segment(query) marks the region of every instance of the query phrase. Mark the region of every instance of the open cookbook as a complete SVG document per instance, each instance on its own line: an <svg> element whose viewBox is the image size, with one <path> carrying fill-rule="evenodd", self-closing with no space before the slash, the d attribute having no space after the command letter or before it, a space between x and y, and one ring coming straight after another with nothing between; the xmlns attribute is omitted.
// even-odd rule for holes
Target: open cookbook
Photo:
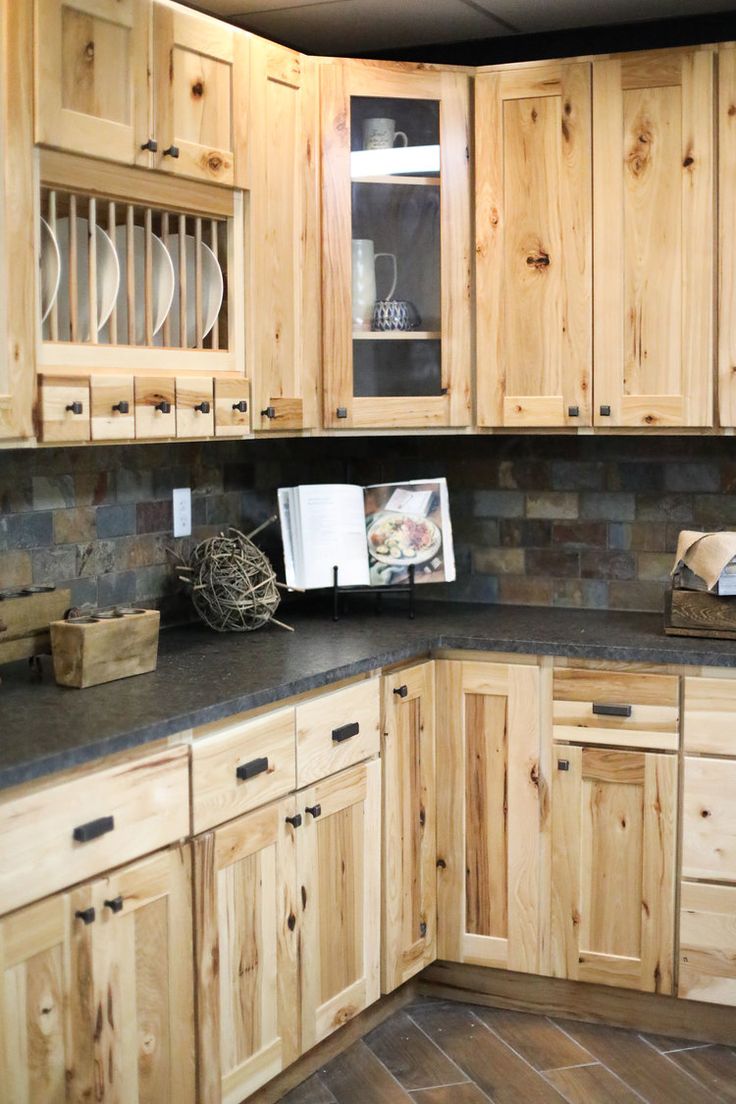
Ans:
<svg viewBox="0 0 736 1104"><path fill-rule="evenodd" d="M444 478L359 487L347 484L306 485L279 489L278 496L287 585L301 590L333 586L333 567L338 566L338 581L341 586L385 586L406 582L411 564L415 566L415 583L454 581L455 565L447 486Z"/></svg>

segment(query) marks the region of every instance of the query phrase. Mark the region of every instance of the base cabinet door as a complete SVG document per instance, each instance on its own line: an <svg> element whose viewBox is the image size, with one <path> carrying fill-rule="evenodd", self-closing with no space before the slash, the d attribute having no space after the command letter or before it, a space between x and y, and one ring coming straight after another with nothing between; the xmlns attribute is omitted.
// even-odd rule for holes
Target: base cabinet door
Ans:
<svg viewBox="0 0 736 1104"><path fill-rule="evenodd" d="M682 882L681 891L678 996L699 1001L736 1006L736 886Z"/></svg>
<svg viewBox="0 0 736 1104"><path fill-rule="evenodd" d="M298 933L296 904L295 827L286 820L295 814L293 795L238 818L195 840L195 880L200 1104L238 1104L298 1057L298 987L297 970Z"/></svg>
<svg viewBox="0 0 736 1104"><path fill-rule="evenodd" d="M434 679L434 663L430 661L383 678L382 785L383 839L382 992L389 993L436 959L436 857Z"/></svg>
<svg viewBox="0 0 736 1104"><path fill-rule="evenodd" d="M375 1001L380 994L380 862L381 854L380 761L375 759L339 773L297 793L297 813L303 820L297 831L298 896L302 910L301 955L301 1050L306 1051Z"/></svg>
<svg viewBox="0 0 736 1104"><path fill-rule="evenodd" d="M672 993L674 944L674 893L677 789L677 758L673 755L592 747L554 745L552 768L552 890L551 947L553 976L666 994Z"/></svg>
<svg viewBox="0 0 736 1104"><path fill-rule="evenodd" d="M526 664L443 661L437 663L437 712L438 956L443 959L538 973L540 957L540 827L543 808L539 768L540 738L540 669Z"/></svg>

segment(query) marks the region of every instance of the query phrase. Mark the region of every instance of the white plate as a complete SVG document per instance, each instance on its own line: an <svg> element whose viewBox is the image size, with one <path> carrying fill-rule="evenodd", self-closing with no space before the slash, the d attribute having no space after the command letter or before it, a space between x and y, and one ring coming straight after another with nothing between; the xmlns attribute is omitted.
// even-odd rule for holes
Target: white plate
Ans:
<svg viewBox="0 0 736 1104"><path fill-rule="evenodd" d="M434 557L439 550L442 541L441 532L436 524L430 519L410 514L398 512L381 512L369 527L367 535L369 552L371 557L381 563L394 566L403 567L413 564L418 565L426 562ZM379 534L387 537L386 543L391 541L390 530L392 526L400 527L405 525L415 527L423 531L426 537L426 543L415 548L415 555L402 554L398 549L396 556L386 552L378 552L378 548L384 547L384 542L376 543Z"/></svg>
<svg viewBox="0 0 736 1104"><path fill-rule="evenodd" d="M175 290L175 277L173 264L169 252L161 239L153 233L151 241L153 335L157 334L170 310ZM134 225L135 328L135 345L144 345L146 340L145 313L145 228ZM128 344L127 273L127 231L123 224L116 227L116 244L121 274L120 285L117 297L117 328L118 344Z"/></svg>
<svg viewBox="0 0 736 1104"><path fill-rule="evenodd" d="M45 219L41 218L40 251L41 321L45 322L53 306L58 292L61 275L61 259L57 240L51 228Z"/></svg>
<svg viewBox="0 0 736 1104"><path fill-rule="evenodd" d="M224 288L222 271L215 255L209 247L202 241L202 337L206 337L216 322L222 303ZM194 347L196 340L195 285L195 257L196 241L192 235L185 235L187 304L186 309L186 347ZM179 336L179 235L171 234L167 242L167 246L174 266L175 282L175 290L169 318L171 327L171 346L183 344Z"/></svg>
<svg viewBox="0 0 736 1104"><path fill-rule="evenodd" d="M120 270L117 253L110 237L100 226L96 224L97 274L97 334L104 327L115 305L120 282ZM89 341L91 336L89 313L89 260L88 255L89 225L87 219L77 216L76 224L77 246L77 284L78 336L80 341ZM61 258L61 278L58 300L59 335L62 340L67 340L69 333L69 219L65 217L57 221L57 237Z"/></svg>

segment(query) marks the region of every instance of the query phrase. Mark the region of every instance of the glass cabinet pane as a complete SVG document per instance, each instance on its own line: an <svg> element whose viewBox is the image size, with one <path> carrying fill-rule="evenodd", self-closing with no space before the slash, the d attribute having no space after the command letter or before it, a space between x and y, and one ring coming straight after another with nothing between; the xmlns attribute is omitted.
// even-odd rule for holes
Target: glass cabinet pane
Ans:
<svg viewBox="0 0 736 1104"><path fill-rule="evenodd" d="M353 396L438 396L443 393L441 363L440 104L434 100L355 96L351 98L351 187L353 380Z"/></svg>

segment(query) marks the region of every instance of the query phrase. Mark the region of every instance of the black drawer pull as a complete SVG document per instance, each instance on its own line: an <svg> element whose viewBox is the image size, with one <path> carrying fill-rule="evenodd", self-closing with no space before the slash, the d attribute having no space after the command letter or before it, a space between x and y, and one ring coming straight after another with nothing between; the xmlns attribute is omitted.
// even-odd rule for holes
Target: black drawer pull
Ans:
<svg viewBox="0 0 736 1104"><path fill-rule="evenodd" d="M593 703L592 708L593 714L605 716L626 717L631 717L632 713L632 706L629 704L619 705L615 704Z"/></svg>
<svg viewBox="0 0 736 1104"><path fill-rule="evenodd" d="M342 726L332 730L332 740L337 743L339 743L351 738L359 733L359 722L354 722Z"/></svg>
<svg viewBox="0 0 736 1104"><path fill-rule="evenodd" d="M247 412L247 403L244 399L232 404L232 409L239 412L243 414Z"/></svg>
<svg viewBox="0 0 736 1104"><path fill-rule="evenodd" d="M265 409L261 411L261 416L270 419L276 418L276 411L274 406L269 405Z"/></svg>
<svg viewBox="0 0 736 1104"><path fill-rule="evenodd" d="M599 411L600 415L606 417L611 416L611 405L605 404L600 406Z"/></svg>
<svg viewBox="0 0 736 1104"><path fill-rule="evenodd" d="M269 762L267 757L261 757L240 765L236 769L236 777L240 780L244 781L263 773L268 770Z"/></svg>
<svg viewBox="0 0 736 1104"><path fill-rule="evenodd" d="M568 407L568 417L579 417L579 406L574 405Z"/></svg>
<svg viewBox="0 0 736 1104"><path fill-rule="evenodd" d="M110 909L112 913L116 914L122 911L124 903L122 895L118 895L117 897L104 901L104 906Z"/></svg>
<svg viewBox="0 0 736 1104"><path fill-rule="evenodd" d="M408 688L405 684L393 689L393 694L403 699L407 697L408 693Z"/></svg>
<svg viewBox="0 0 736 1104"><path fill-rule="evenodd" d="M557 763L557 769L560 771L569 771L570 767L569 760L564 759L560 759Z"/></svg>
<svg viewBox="0 0 736 1104"><path fill-rule="evenodd" d="M112 410L117 412L121 414L129 414L129 402L125 400L122 400L116 404L112 405Z"/></svg>
<svg viewBox="0 0 736 1104"><path fill-rule="evenodd" d="M348 411L346 407L338 407L336 410L336 415L338 419L347 419L348 415Z"/></svg>
<svg viewBox="0 0 736 1104"><path fill-rule="evenodd" d="M96 917L96 913L94 907L90 907L85 909L75 911L75 917L82 920L86 926L94 922Z"/></svg>
<svg viewBox="0 0 736 1104"><path fill-rule="evenodd" d="M113 830L114 828L114 818L111 816L105 816L74 828L73 833L73 839L78 842L82 843L91 841Z"/></svg>
<svg viewBox="0 0 736 1104"><path fill-rule="evenodd" d="M75 415L81 415L83 412L83 404L78 401L74 401L65 407L66 411L70 412Z"/></svg>
<svg viewBox="0 0 736 1104"><path fill-rule="evenodd" d="M180 151L177 146L172 144L167 148L163 150L163 156L169 156L176 159L180 156Z"/></svg>
<svg viewBox="0 0 736 1104"><path fill-rule="evenodd" d="M316 805L306 807L305 809L306 813L309 813L314 819L318 818L321 814L321 804L314 804Z"/></svg>
<svg viewBox="0 0 736 1104"><path fill-rule="evenodd" d="M172 406L170 402L163 400L154 406L155 410L163 414L167 414L171 413Z"/></svg>
<svg viewBox="0 0 736 1104"><path fill-rule="evenodd" d="M286 823L291 824L295 830L302 825L302 815L298 813L294 815L285 817Z"/></svg>
<svg viewBox="0 0 736 1104"><path fill-rule="evenodd" d="M202 401L194 406L194 410L203 414L209 414L210 410L210 403L207 401Z"/></svg>
<svg viewBox="0 0 736 1104"><path fill-rule="evenodd" d="M156 140L150 137L146 142L141 144L140 149L146 151L157 152L158 148L158 145Z"/></svg>

